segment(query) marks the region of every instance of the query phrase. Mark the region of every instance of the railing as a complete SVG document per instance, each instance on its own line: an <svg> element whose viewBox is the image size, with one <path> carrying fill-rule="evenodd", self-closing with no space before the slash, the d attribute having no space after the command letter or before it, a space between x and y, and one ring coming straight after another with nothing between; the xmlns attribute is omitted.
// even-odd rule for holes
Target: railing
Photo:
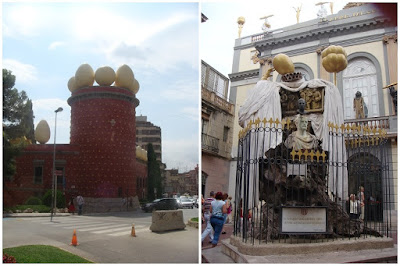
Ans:
<svg viewBox="0 0 400 266"><path fill-rule="evenodd" d="M208 135L203 133L202 134L202 149L203 149L217 153L219 152L219 139Z"/></svg>
<svg viewBox="0 0 400 266"><path fill-rule="evenodd" d="M345 125L349 124L351 126L367 126L371 128L382 129L386 129L386 130L390 128L389 117L385 116L383 117L378 117L359 119L353 119L345 120Z"/></svg>
<svg viewBox="0 0 400 266"><path fill-rule="evenodd" d="M254 42L260 41L261 40L265 38L265 34L263 33L264 34L255 35L251 37L251 41Z"/></svg>
<svg viewBox="0 0 400 266"><path fill-rule="evenodd" d="M233 115L234 113L233 104L229 102L215 94L216 93L205 88L202 88L202 99L203 99L220 108Z"/></svg>

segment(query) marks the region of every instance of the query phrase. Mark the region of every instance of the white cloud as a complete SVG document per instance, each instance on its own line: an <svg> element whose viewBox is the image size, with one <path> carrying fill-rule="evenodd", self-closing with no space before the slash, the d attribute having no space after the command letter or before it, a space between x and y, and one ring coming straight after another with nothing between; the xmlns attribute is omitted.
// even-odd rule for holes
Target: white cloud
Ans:
<svg viewBox="0 0 400 266"><path fill-rule="evenodd" d="M64 42L58 41L54 41L56 42L52 42L49 46L48 49L50 50L54 50L58 47L66 45L66 43Z"/></svg>
<svg viewBox="0 0 400 266"><path fill-rule="evenodd" d="M160 96L168 100L175 100L194 101L198 101L199 97L199 88L198 81L193 79L189 80L179 80L174 83L169 85L165 90L162 90Z"/></svg>
<svg viewBox="0 0 400 266"><path fill-rule="evenodd" d="M13 72L11 73L16 76L17 81L22 83L26 83L38 80L38 73L37 68L33 66L28 64L25 64L16 60L12 59L4 59L3 62L3 68L7 69Z"/></svg>
<svg viewBox="0 0 400 266"><path fill-rule="evenodd" d="M163 162L167 164L167 169L177 168L189 171L189 170L194 169L199 162L199 139L198 135L193 135L186 139L177 139L163 140L163 151Z"/></svg>

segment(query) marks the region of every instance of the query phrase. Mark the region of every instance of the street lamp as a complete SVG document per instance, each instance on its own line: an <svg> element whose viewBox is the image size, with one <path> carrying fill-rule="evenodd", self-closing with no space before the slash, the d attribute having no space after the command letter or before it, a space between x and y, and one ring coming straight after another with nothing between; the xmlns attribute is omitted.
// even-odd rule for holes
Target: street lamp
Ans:
<svg viewBox="0 0 400 266"><path fill-rule="evenodd" d="M55 194L57 190L57 182L56 177L57 177L56 173L55 164L56 144L56 133L57 117L57 113L63 111L63 109L64 108L60 107L56 110L55 111L55 123L54 138L54 142L53 161L53 165L52 178L53 176L52 183L52 203L51 220L52 222L53 214L55 215L55 213L54 211L56 207L56 194Z"/></svg>

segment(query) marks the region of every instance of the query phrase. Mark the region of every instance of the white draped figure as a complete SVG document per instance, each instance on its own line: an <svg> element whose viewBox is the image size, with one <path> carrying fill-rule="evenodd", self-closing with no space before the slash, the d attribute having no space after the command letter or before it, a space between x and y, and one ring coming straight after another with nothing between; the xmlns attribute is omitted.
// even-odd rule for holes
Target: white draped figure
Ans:
<svg viewBox="0 0 400 266"><path fill-rule="evenodd" d="M263 118L282 121L282 114L279 90L282 88L291 92L297 92L305 88L324 88L325 93L324 98L324 109L323 114L315 113L305 114L311 124L316 137L322 142L322 149L329 152L329 162L338 162L333 165L329 164L329 170L328 187L331 198L335 197L340 200L346 200L348 193L348 177L346 165L347 159L344 138L337 136L329 137L329 130L328 123L330 122L339 126L344 123L342 100L339 90L333 83L320 79L316 79L308 81L301 80L293 82L275 82L264 80L260 80L253 89L249 91L248 97L239 110L239 123L244 129L249 122L258 119L263 120ZM250 134L250 150L247 155L244 153L244 160L248 159L252 162L256 162L261 157L265 157L265 152L274 148L282 142L282 133L278 132L267 134L264 132L252 130ZM250 178L249 191L250 198L255 199L255 206L249 206L250 208L257 206L259 198L258 190L259 178L258 164L251 163L248 170ZM277 127L273 122L271 126L268 122L265 127ZM291 117L283 117L294 121L296 115Z"/></svg>

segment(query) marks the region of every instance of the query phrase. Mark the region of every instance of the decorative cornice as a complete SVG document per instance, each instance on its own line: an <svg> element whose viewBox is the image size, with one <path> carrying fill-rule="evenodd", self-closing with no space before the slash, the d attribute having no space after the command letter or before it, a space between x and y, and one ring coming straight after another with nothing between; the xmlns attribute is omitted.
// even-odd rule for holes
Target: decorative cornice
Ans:
<svg viewBox="0 0 400 266"><path fill-rule="evenodd" d="M394 35L385 35L382 39L382 40L384 44L388 44L389 42L389 40L393 40L395 44L396 42L397 44L397 34L392 34Z"/></svg>
<svg viewBox="0 0 400 266"><path fill-rule="evenodd" d="M254 78L259 78L259 74L260 70L258 69L254 69L256 70L250 70L241 72L233 73L228 75L232 83L233 82L247 79Z"/></svg>
<svg viewBox="0 0 400 266"><path fill-rule="evenodd" d="M336 24L326 23L326 26L319 27L315 27L307 31L294 33L290 35L279 37L267 37L258 41L254 43L255 48L259 51L263 51L265 50L272 49L275 47L280 47L280 48L313 41L324 38L330 38L338 36L348 35L356 33L363 31L376 29L385 27L385 22L389 19L382 17L377 18L354 22L341 24Z"/></svg>

